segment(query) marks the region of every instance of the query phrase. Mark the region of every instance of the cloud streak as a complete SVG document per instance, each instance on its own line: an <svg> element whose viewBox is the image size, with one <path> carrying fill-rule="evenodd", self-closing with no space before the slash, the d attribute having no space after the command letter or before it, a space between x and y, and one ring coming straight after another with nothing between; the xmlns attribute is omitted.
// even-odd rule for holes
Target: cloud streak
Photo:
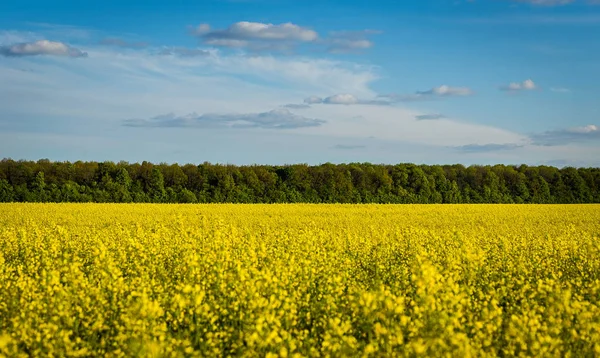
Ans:
<svg viewBox="0 0 600 358"><path fill-rule="evenodd" d="M244 114L206 114L200 115L193 113L183 116L177 116L172 113L158 116L148 119L129 119L122 122L123 126L132 127L152 127L175 128L185 127L196 128L251 128L274 129L292 129L310 127L318 127L325 123L324 120L308 118L294 114L287 109L282 108L273 110L268 112Z"/></svg>
<svg viewBox="0 0 600 358"><path fill-rule="evenodd" d="M377 96L380 98L384 98L391 102L410 102L425 101L443 98L454 97L465 97L473 95L474 91L467 87L456 87L445 85L440 85L442 86L435 87L428 90L418 91L412 94L398 94L394 93L388 94L381 94Z"/></svg>
<svg viewBox="0 0 600 358"><path fill-rule="evenodd" d="M512 143L506 144L485 144L481 145L477 144L472 144L461 146L455 147L458 151L466 153L485 153L503 151L511 150L524 147L520 145Z"/></svg>
<svg viewBox="0 0 600 358"><path fill-rule="evenodd" d="M416 92L417 95L426 96L451 97L452 96L469 96L473 94L472 90L466 87L454 87L446 85L440 85L442 86L432 88L432 89L424 91L420 91Z"/></svg>
<svg viewBox="0 0 600 358"><path fill-rule="evenodd" d="M244 21L234 23L225 29L213 29L208 23L189 28L189 33L199 39L205 44L218 47L246 49L252 51L289 51L301 44L309 44L319 47L325 46L325 51L334 54L359 53L370 48L375 44L368 37L381 32L375 30L347 31L331 31L328 37L321 38L317 32L309 28L290 23L276 24Z"/></svg>
<svg viewBox="0 0 600 358"><path fill-rule="evenodd" d="M254 22L242 21L233 24L224 29L212 29L209 24L202 24L190 30L191 34L200 39L203 43L217 47L238 48L244 48L252 50L277 50L279 51L288 49L299 43L315 42L318 38L318 33L312 30L292 23L277 24Z"/></svg>
<svg viewBox="0 0 600 358"><path fill-rule="evenodd" d="M194 48L176 47L165 47L158 52L158 55L167 56L191 57L199 57L208 56L212 53L210 51L201 49Z"/></svg>
<svg viewBox="0 0 600 358"><path fill-rule="evenodd" d="M319 104L323 103L323 99L317 96L310 96L312 97L305 98L304 101L305 104Z"/></svg>
<svg viewBox="0 0 600 358"><path fill-rule="evenodd" d="M129 42L119 38L106 38L100 41L101 46L102 45L119 47L123 48L140 49L148 47L150 45L146 42Z"/></svg>
<svg viewBox="0 0 600 358"><path fill-rule="evenodd" d="M576 143L581 143L593 141L600 141L600 129L598 126L590 124L585 126L568 128L559 130L549 131L542 133L532 135L531 137L533 144L543 146L555 146Z"/></svg>
<svg viewBox="0 0 600 358"><path fill-rule="evenodd" d="M307 109L312 107L308 104L287 104L283 106L284 108L293 109Z"/></svg>
<svg viewBox="0 0 600 358"><path fill-rule="evenodd" d="M358 104L359 102L358 98L350 94L338 94L325 98L323 101L324 104L338 104L347 105Z"/></svg>
<svg viewBox="0 0 600 358"><path fill-rule="evenodd" d="M507 85L502 86L501 85L500 90L509 92L528 91L536 90L538 87L533 80L529 79L528 79L524 81L519 83L520 82L513 82Z"/></svg>
<svg viewBox="0 0 600 358"><path fill-rule="evenodd" d="M424 114L420 115L416 115L415 118L415 119L420 121L427 120L437 120L446 118L444 115L440 114Z"/></svg>
<svg viewBox="0 0 600 358"><path fill-rule="evenodd" d="M572 144L579 144L596 141L600 142L600 127L591 124L590 125L543 132L530 135L526 144L541 147L551 147ZM454 147L456 149L463 152L474 153L480 153L502 151L515 149L524 147L524 144L507 143L509 144L472 144Z"/></svg>
<svg viewBox="0 0 600 358"><path fill-rule="evenodd" d="M79 57L88 57L87 53L61 42L57 42L45 40L36 41L25 43L21 43L0 47L0 55L8 57L42 56L43 55L51 56L70 57L76 58Z"/></svg>
<svg viewBox="0 0 600 358"><path fill-rule="evenodd" d="M390 101L372 100L364 100L357 97L351 94L338 94L323 98L316 96L312 96L304 99L304 104L308 105L315 104L340 105L390 105Z"/></svg>
<svg viewBox="0 0 600 358"><path fill-rule="evenodd" d="M380 34L380 31L372 30L364 30L360 31L339 31L330 33L330 37L324 40L328 47L327 50L330 53L356 53L373 47L373 42L367 38L372 35Z"/></svg>

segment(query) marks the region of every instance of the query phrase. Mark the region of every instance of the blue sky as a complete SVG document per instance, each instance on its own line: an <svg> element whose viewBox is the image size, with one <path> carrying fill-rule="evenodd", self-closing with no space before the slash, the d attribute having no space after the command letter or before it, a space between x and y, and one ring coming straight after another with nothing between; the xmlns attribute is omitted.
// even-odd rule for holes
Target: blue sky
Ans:
<svg viewBox="0 0 600 358"><path fill-rule="evenodd" d="M86 160L249 163L277 164L369 161L377 163L549 164L600 167L600 0L483 0L361 1L222 0L202 1L45 1L20 0L0 2L0 157L19 159Z"/></svg>

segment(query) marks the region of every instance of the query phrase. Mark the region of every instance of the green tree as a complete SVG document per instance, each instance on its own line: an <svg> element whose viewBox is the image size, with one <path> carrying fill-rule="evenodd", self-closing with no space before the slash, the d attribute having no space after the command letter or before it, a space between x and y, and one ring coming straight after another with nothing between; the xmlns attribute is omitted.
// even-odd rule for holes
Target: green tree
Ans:
<svg viewBox="0 0 600 358"><path fill-rule="evenodd" d="M13 187L8 181L4 179L0 179L0 202L13 202L15 199L14 191Z"/></svg>
<svg viewBox="0 0 600 358"><path fill-rule="evenodd" d="M187 189L183 189L179 192L178 197L178 202L181 203L197 203L198 201L196 195L191 191Z"/></svg>
<svg viewBox="0 0 600 358"><path fill-rule="evenodd" d="M160 203L166 201L166 191L164 185L164 180L163 176L161 172L158 168L152 168L151 173L150 179L148 185L148 194L152 201L156 203Z"/></svg>
<svg viewBox="0 0 600 358"><path fill-rule="evenodd" d="M275 203L279 202L392 203L581 203L600 202L600 168L566 168L495 165L465 167L461 165L432 166L411 164L377 165L366 163L334 164L330 163L314 166L303 164L279 166L258 165L244 166L203 164L193 165L139 163L87 162L16 161L4 158L0 163L1 201L130 202L198 202Z"/></svg>
<svg viewBox="0 0 600 358"><path fill-rule="evenodd" d="M31 193L33 196L33 201L40 202L45 202L47 199L45 188L46 190L46 185L44 173L40 171L36 175L31 185Z"/></svg>

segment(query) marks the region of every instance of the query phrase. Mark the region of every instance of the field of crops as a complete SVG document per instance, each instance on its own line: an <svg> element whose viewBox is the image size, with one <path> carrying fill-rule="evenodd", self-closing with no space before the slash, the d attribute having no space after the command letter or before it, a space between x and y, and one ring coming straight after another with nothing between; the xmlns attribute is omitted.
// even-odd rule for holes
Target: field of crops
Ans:
<svg viewBox="0 0 600 358"><path fill-rule="evenodd" d="M343 205L228 205L0 204L0 356L348 356L599 356L600 350L600 206L434 205L429 206Z"/></svg>

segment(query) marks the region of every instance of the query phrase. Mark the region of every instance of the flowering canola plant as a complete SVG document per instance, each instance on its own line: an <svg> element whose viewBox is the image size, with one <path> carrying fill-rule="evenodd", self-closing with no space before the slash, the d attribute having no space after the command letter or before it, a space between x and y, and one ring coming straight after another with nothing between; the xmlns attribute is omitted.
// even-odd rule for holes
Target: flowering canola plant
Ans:
<svg viewBox="0 0 600 358"><path fill-rule="evenodd" d="M236 356L254 357L353 356L373 357L392 356L580 356L600 356L600 205L547 206L470 205L163 205L141 204L1 204L0 209L0 357L41 356L173 357Z"/></svg>

